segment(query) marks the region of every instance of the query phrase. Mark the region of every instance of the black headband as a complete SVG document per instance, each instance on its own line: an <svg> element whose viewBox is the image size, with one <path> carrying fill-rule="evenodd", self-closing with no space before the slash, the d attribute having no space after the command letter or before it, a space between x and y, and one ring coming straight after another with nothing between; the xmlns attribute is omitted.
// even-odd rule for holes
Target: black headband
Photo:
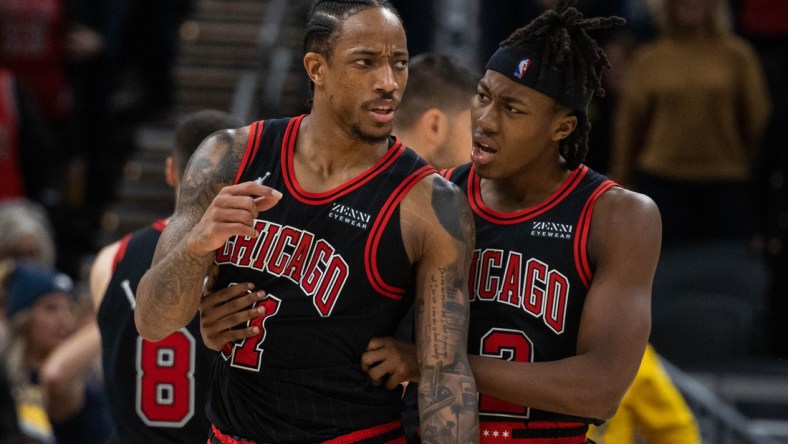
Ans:
<svg viewBox="0 0 788 444"><path fill-rule="evenodd" d="M518 48L510 47L500 47L492 56L486 65L486 69L498 72L510 79L533 89L554 99L560 104L568 107L577 112L585 113L594 93L593 89L587 94L583 94L576 88L571 93L559 70L548 69L540 79L541 65L539 60L531 54Z"/></svg>

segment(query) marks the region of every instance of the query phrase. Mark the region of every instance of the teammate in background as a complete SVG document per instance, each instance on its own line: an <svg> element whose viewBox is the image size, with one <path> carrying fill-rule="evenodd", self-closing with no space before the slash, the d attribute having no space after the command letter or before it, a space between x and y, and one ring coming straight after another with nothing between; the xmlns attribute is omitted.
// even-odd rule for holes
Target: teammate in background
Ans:
<svg viewBox="0 0 788 444"><path fill-rule="evenodd" d="M128 235L100 251L91 269L90 288L98 320L87 323L55 353L58 357L52 371L61 379L71 379L69 375L83 373L90 357L101 353L105 387L111 416L116 429L111 442L193 443L205 440L210 426L204 412L207 372L214 354L202 346L198 332L200 322L196 319L183 329L156 343L145 341L138 335L133 321L134 295L139 279L149 266L161 231L167 222L162 220ZM239 127L243 123L222 111L206 110L188 115L177 125L172 155L167 158L165 176L168 184L178 189L187 160L202 140L218 130ZM228 298L245 292L245 287L225 289Z"/></svg>
<svg viewBox="0 0 788 444"><path fill-rule="evenodd" d="M624 189L581 164L587 150L587 105L595 93L602 93L599 76L609 64L603 52L586 32L622 23L617 17L584 19L569 0L562 2L510 36L488 62L485 76L479 81L473 107L473 147L470 163L444 173L464 190L474 212L477 235L470 276L471 316L468 341L471 366L480 392L479 401L481 441L493 443L503 438L516 443L584 443L589 425L611 417L638 370L649 336L651 288L660 248L661 223L658 209L650 198ZM372 379L391 387L405 380L418 380L414 357L400 341L373 338L363 359Z"/></svg>
<svg viewBox="0 0 788 444"><path fill-rule="evenodd" d="M214 363L208 414L213 423L211 443L255 440L262 442L313 442L337 439L343 442L402 441L400 392L372 385L358 363L371 337L390 335L414 299L420 379L419 401L422 436L437 442L454 442L478 436L476 389L467 361L466 345L468 313L467 278L474 233L469 206L461 193L389 133L408 76L406 40L399 16L387 1L317 1L306 25L304 65L313 87L313 107L310 115L257 122L244 128L215 135L202 144L190 161L174 215L160 238L152 268L141 279L137 294L136 323L142 336L156 341L181 328L196 315L206 275L211 277L208 288L217 289L238 282L251 282L266 293L258 303L265 311L254 322L260 331L255 337L228 346Z"/></svg>
<svg viewBox="0 0 788 444"><path fill-rule="evenodd" d="M470 158L471 138L471 126L470 109L474 89L479 76L470 70L458 64L446 55L431 53L423 53L410 60L408 86L404 95L394 122L393 133L436 169L446 169L468 162Z"/></svg>
<svg viewBox="0 0 788 444"><path fill-rule="evenodd" d="M150 265L157 241L168 221L161 220L124 237L119 241L105 247L99 252L91 270L90 282L101 338L103 368L111 411L117 430L116 442L192 443L205 441L210 427L204 411L208 377L211 361L215 355L202 345L199 333L199 321L196 317L189 324L158 342L149 342L139 336L134 324L135 292L140 278ZM242 122L228 113L215 110L203 110L186 116L177 125L172 153L166 160L165 178L168 184L178 191L187 162L194 151L204 139L216 131L243 126ZM237 290L245 294L245 288Z"/></svg>

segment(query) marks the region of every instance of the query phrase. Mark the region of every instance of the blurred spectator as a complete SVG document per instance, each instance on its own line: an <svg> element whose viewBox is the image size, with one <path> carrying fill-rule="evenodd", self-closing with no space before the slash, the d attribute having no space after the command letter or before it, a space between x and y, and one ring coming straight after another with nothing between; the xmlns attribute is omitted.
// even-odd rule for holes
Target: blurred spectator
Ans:
<svg viewBox="0 0 788 444"><path fill-rule="evenodd" d="M109 437L111 429L100 388L89 384L85 378L75 378L69 381L53 380L52 358L57 356L57 348L67 340L74 330L76 322L74 311L75 294L72 282L68 276L53 269L26 262L17 262L5 282L9 327L9 335L3 353L15 403L20 429L24 434L47 442L56 441L60 444L71 443L104 443ZM70 409L76 399L85 399L85 408L79 411Z"/></svg>
<svg viewBox="0 0 788 444"><path fill-rule="evenodd" d="M172 0L168 1L150 0L79 0L79 7L74 9L74 14L78 20L97 30L105 44L102 57L93 64L82 68L80 72L108 87L102 94L114 95L112 107L123 113L132 111L139 118L148 119L169 110L173 95L173 63L177 54L178 32L180 24L193 7L194 0Z"/></svg>
<svg viewBox="0 0 788 444"><path fill-rule="evenodd" d="M97 33L73 20L73 6L83 0L7 0L0 3L0 65L10 70L18 81L32 96L43 117L42 122L37 123L37 131L47 126L56 134L55 148L45 155L35 158L35 168L26 168L22 160L23 180L59 180L53 185L62 192L40 198L31 190L28 195L46 204L55 223L60 256L57 264L74 276L75 271L72 267L78 257L89 249L88 235L83 234L96 226L80 216L84 210L84 179L79 164L84 158L87 165L93 165L86 141L97 141L106 152L107 140L100 138L106 130L102 120L93 120L90 124L95 126L89 137L79 140L79 123L90 117L80 111L84 108L76 97L70 67L72 63L96 57L103 50L103 41ZM96 188L104 190L113 188L113 182L95 183ZM93 88L98 88L102 83L94 81ZM30 146L25 146L20 152L25 153Z"/></svg>
<svg viewBox="0 0 788 444"><path fill-rule="evenodd" d="M770 120L763 138L756 177L756 195L758 208L759 230L763 234L766 257L771 269L771 287L767 311L769 315L767 321L768 346L770 353L788 359L788 325L782 315L788 311L788 272L788 217L788 134L785 130L788 126L788 85L785 81L788 76L788 2L781 0L738 0L739 30L754 46L760 58L768 84L773 106Z"/></svg>
<svg viewBox="0 0 788 444"><path fill-rule="evenodd" d="M19 437L20 431L18 424L14 399L11 394L12 390L10 382L8 378L4 359L0 355L0 444L8 442Z"/></svg>
<svg viewBox="0 0 788 444"><path fill-rule="evenodd" d="M50 207L59 203L59 195L55 162L41 162L41 159L53 159L56 154L56 143L30 94L17 81L13 73L8 69L0 66L0 202L7 199L27 197Z"/></svg>
<svg viewBox="0 0 788 444"><path fill-rule="evenodd" d="M759 141L769 113L769 100L759 60L752 48L746 41L732 34L725 24L726 4L719 0L666 0L657 16L661 34L655 41L638 49L629 68L615 118L614 157L610 177L653 198L659 206L663 219L663 239L666 246L673 242L719 237L740 238L751 235L750 180Z"/></svg>
<svg viewBox="0 0 788 444"><path fill-rule="evenodd" d="M10 275L14 268L15 261L28 261L50 267L54 265L56 250L51 225L43 207L31 201L23 200L17 200L0 203L0 349L4 348L7 330L7 318L6 313L7 303L4 282L6 277Z"/></svg>
<svg viewBox="0 0 788 444"><path fill-rule="evenodd" d="M72 105L72 95L65 67L65 55L63 44L67 29L66 14L61 0L43 0L39 1L19 0L4 0L0 5L0 64L12 70L15 74L35 96L48 121L53 122L64 122L68 118Z"/></svg>
<svg viewBox="0 0 788 444"><path fill-rule="evenodd" d="M0 260L10 258L35 262L47 266L54 266L56 252L52 229L48 216L43 207L34 202L26 200L17 200L0 203Z"/></svg>
<svg viewBox="0 0 788 444"><path fill-rule="evenodd" d="M20 428L25 434L36 437L44 441L52 441L54 436L45 409L43 393L39 381L39 370L51 352L71 334L74 328L72 283L68 276L19 262L6 280L7 296L7 314L9 322L9 336L3 354L12 386Z"/></svg>

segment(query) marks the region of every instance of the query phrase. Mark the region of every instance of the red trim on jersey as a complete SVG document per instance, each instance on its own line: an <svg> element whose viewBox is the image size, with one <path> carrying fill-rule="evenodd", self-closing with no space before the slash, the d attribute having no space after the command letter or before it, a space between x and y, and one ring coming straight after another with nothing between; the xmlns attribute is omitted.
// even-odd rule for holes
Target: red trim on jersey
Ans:
<svg viewBox="0 0 788 444"><path fill-rule="evenodd" d="M119 246L117 250L114 255L111 267L111 272L113 275L115 271L118 264L123 258L125 254L128 244L132 237L133 232L124 236L119 242ZM161 233L167 224L167 220L157 220L151 224L152 228Z"/></svg>
<svg viewBox="0 0 788 444"><path fill-rule="evenodd" d="M442 176L448 180L450 180L453 174L456 169L456 166L452 168L444 169L439 171L438 173Z"/></svg>
<svg viewBox="0 0 788 444"><path fill-rule="evenodd" d="M587 200L581 212L577 225L577 231L574 240L575 264L579 275L586 289L590 288L591 279L593 274L590 265L587 248L588 238L590 231L591 218L594 205L600 196L609 189L619 185L611 180L606 180L600 184L591 196Z"/></svg>
<svg viewBox="0 0 788 444"><path fill-rule="evenodd" d="M249 138L248 136L247 144L244 155L238 169L236 176L234 180L234 184L238 184L240 179L251 160L255 158L259 149L261 138L263 133L264 123L262 119L261 121L257 121L251 124Z"/></svg>
<svg viewBox="0 0 788 444"><path fill-rule="evenodd" d="M390 298L397 300L401 299L405 292L403 288L394 287L385 283L379 272L377 253L381 237L394 211L405 196L421 179L435 172L431 166L426 165L414 172L399 185L394 191L383 206L371 229L367 239L365 251L365 267L368 279L370 283L376 291Z"/></svg>
<svg viewBox="0 0 788 444"><path fill-rule="evenodd" d="M124 256L129 242L131 238L131 234L127 234L120 240L118 249L115 254L113 258L111 269L111 273L114 274L117 266Z"/></svg>
<svg viewBox="0 0 788 444"><path fill-rule="evenodd" d="M255 444L255 442L246 440L238 439L232 437L221 432L216 426L212 424L210 432L212 436L208 438L207 444L212 444L212 438L216 438L220 443L225 444Z"/></svg>
<svg viewBox="0 0 788 444"><path fill-rule="evenodd" d="M487 207L482 200L480 185L481 178L475 174L475 170L472 165L468 179L468 193L469 201L474 212L481 217L489 222L504 225L511 225L518 224L535 217L551 209L558 204L568 195L574 190L588 171L588 166L582 165L574 170L564 183L543 202L534 206L525 209L510 213L502 213Z"/></svg>
<svg viewBox="0 0 788 444"><path fill-rule="evenodd" d="M323 444L350 444L373 438L377 436L392 432L401 427L401 420L396 420L389 423L353 432L324 442ZM400 437L388 442L397 444L401 443L403 444L406 442L404 437Z"/></svg>
<svg viewBox="0 0 788 444"><path fill-rule="evenodd" d="M480 433L480 444L498 444L502 442L518 444L582 444L587 442L586 436L588 425L584 423L566 422L530 421L524 424L516 422L494 422L480 421L479 427ZM526 437L522 435L531 435Z"/></svg>
<svg viewBox="0 0 788 444"><path fill-rule="evenodd" d="M165 220L161 220L161 219L156 221L152 224L152 228L161 233L167 225L167 221Z"/></svg>
<svg viewBox="0 0 788 444"><path fill-rule="evenodd" d="M321 205L329 203L361 187L394 163L405 150L405 146L396 137L393 144L381 158L370 168L351 180L333 189L318 193L306 192L300 185L296 177L294 165L294 154L296 138L299 126L304 116L300 116L291 120L286 131L282 146L283 154L281 164L285 183L290 193L300 202L312 205Z"/></svg>
<svg viewBox="0 0 788 444"><path fill-rule="evenodd" d="M353 432L323 442L323 444L350 444L357 443L396 431L401 428L401 420L396 420L388 423ZM257 444L253 441L236 438L227 435L221 432L213 423L210 431L212 436L208 439L207 444L212 444L213 440L210 438L216 438L217 441L223 444ZM405 436L389 440L386 444L406 444Z"/></svg>

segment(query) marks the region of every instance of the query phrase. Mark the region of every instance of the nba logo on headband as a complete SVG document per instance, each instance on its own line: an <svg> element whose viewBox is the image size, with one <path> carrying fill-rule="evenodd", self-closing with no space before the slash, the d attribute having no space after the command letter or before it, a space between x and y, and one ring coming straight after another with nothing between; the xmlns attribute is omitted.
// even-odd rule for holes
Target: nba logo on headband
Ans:
<svg viewBox="0 0 788 444"><path fill-rule="evenodd" d="M528 58L523 58L519 63L517 69L514 74L514 76L520 79L522 79L531 63L531 60Z"/></svg>

